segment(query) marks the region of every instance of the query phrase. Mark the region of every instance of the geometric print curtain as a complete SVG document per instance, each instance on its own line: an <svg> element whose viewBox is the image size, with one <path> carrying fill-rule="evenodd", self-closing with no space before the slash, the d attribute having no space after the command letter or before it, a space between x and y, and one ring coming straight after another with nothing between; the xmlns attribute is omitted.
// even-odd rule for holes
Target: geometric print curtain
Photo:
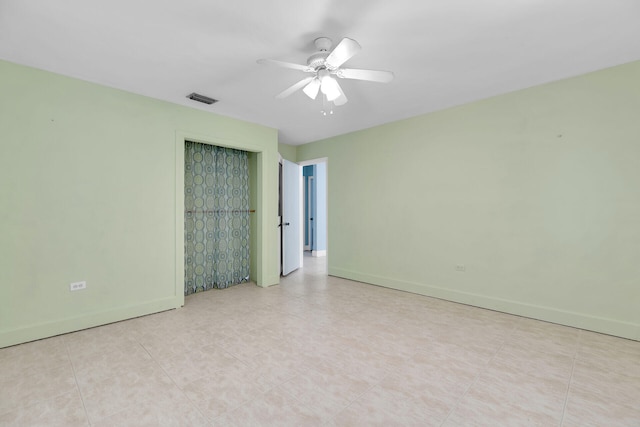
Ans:
<svg viewBox="0 0 640 427"><path fill-rule="evenodd" d="M226 288L249 280L249 179L248 154L244 151L187 141L185 145L185 295L216 288Z"/></svg>

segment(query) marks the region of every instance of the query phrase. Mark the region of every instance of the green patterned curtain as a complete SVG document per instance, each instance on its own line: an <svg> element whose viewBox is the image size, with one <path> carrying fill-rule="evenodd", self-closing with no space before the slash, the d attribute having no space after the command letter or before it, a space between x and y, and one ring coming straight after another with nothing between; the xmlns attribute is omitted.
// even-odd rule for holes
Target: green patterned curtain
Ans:
<svg viewBox="0 0 640 427"><path fill-rule="evenodd" d="M243 151L186 141L185 147L185 295L214 288L225 288L249 280L249 187L248 154Z"/></svg>

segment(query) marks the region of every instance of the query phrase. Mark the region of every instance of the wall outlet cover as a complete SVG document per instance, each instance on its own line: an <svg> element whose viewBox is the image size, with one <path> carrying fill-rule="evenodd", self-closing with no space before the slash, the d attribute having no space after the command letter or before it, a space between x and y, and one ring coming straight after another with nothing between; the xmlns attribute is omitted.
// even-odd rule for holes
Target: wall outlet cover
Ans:
<svg viewBox="0 0 640 427"><path fill-rule="evenodd" d="M70 284L70 291L76 291L84 289L86 289L86 281L83 281L79 282L75 282Z"/></svg>

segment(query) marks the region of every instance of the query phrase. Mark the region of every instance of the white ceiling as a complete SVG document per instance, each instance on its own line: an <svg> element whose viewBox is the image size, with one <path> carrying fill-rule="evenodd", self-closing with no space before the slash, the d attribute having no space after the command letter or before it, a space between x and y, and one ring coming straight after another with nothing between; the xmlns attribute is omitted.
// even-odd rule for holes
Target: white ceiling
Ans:
<svg viewBox="0 0 640 427"><path fill-rule="evenodd" d="M109 0L0 0L0 58L183 105L278 128L281 142L296 145L381 124L552 81L640 59L640 0L233 0ZM336 42L348 35L360 43L363 50L344 65L350 68L368 68L394 71L396 80L388 84L348 80L339 80L350 102L335 109L334 116L321 116L321 101L312 101L300 91L281 101L274 96L307 75L299 71L257 65L256 59L267 58L303 64L314 49L313 40L320 36L330 37ZM185 98L193 91L221 100L210 107Z"/></svg>

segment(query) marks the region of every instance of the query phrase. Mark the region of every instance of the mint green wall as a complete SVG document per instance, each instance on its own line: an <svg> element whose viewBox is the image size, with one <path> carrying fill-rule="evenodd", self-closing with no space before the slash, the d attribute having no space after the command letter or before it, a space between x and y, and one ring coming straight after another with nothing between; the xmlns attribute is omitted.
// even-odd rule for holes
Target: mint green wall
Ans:
<svg viewBox="0 0 640 427"><path fill-rule="evenodd" d="M493 98L297 147L297 161L329 157L329 273L338 276L640 340L640 83L640 61L625 65ZM454 271L457 264L465 265L466 272Z"/></svg>
<svg viewBox="0 0 640 427"><path fill-rule="evenodd" d="M278 146L278 150L280 154L283 158L292 162L296 162L297 161L296 156L296 146L295 146L279 143Z"/></svg>
<svg viewBox="0 0 640 427"><path fill-rule="evenodd" d="M258 187L252 202L257 210L254 221L254 278L262 287L278 283L277 234L277 134L276 130L22 66L0 61L0 183L0 347L176 307L182 304L182 231L183 199L181 174L184 137L253 151L252 164L258 177L251 184ZM87 290L71 293L69 283L87 280Z"/></svg>

